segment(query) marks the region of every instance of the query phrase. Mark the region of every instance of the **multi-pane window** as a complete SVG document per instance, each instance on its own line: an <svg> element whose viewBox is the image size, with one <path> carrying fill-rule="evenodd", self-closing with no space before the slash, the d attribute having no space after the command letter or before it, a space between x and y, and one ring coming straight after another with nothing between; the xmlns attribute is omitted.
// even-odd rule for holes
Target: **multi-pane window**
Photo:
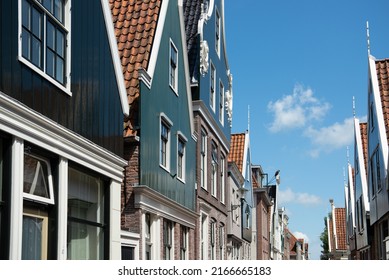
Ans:
<svg viewBox="0 0 389 280"><path fill-rule="evenodd" d="M169 145L170 139L170 127L166 121L162 119L161 118L160 135L160 165L166 168L170 167L169 166L169 159L170 143Z"/></svg>
<svg viewBox="0 0 389 280"><path fill-rule="evenodd" d="M68 211L67 258L71 260L97 260L105 258L105 249L108 235L107 230L105 210L106 208L105 183L101 178L72 167L69 169L68 182L69 180L68 196Z"/></svg>
<svg viewBox="0 0 389 280"><path fill-rule="evenodd" d="M185 141L182 137L178 137L177 157L177 174L178 178L183 179L185 179L185 161L186 157L185 152Z"/></svg>
<svg viewBox="0 0 389 280"><path fill-rule="evenodd" d="M69 22L65 22L65 18L69 21L70 17L65 17L65 12L70 12L69 5L66 0L22 0L21 13L21 27L20 31L21 45L21 57L34 66L45 75L49 76L61 85L68 87L66 79L69 70L66 65L68 60L67 53L69 47L67 44L69 33L67 29Z"/></svg>
<svg viewBox="0 0 389 280"><path fill-rule="evenodd" d="M217 180L218 162L218 158L217 147L215 143L213 141L212 146L212 153L211 151L212 162L211 169L212 167L211 174L211 194L216 197L217 195Z"/></svg>
<svg viewBox="0 0 389 280"><path fill-rule="evenodd" d="M173 224L172 222L168 220L164 220L163 223L163 258L164 260L168 260L172 259L172 236Z"/></svg>
<svg viewBox="0 0 389 280"><path fill-rule="evenodd" d="M225 229L224 224L221 224L219 230L219 249L220 259L222 260L224 259L225 245Z"/></svg>
<svg viewBox="0 0 389 280"><path fill-rule="evenodd" d="M225 157L223 154L221 157L220 175L220 201L223 203L225 203L225 178L224 174L225 170Z"/></svg>
<svg viewBox="0 0 389 280"><path fill-rule="evenodd" d="M180 228L180 258L181 260L185 260L188 259L188 231L189 233L188 227L182 226Z"/></svg>
<svg viewBox="0 0 389 280"><path fill-rule="evenodd" d="M178 74L178 63L177 65L178 57L178 53L177 49L172 41L170 41L170 52L169 71L169 84L175 92L177 90Z"/></svg>
<svg viewBox="0 0 389 280"><path fill-rule="evenodd" d="M201 132L201 150L200 169L200 173L201 187L205 189L207 189L206 181L207 161L207 136L205 131L203 129Z"/></svg>
<svg viewBox="0 0 389 280"><path fill-rule="evenodd" d="M215 26L215 48L217 53L219 54L220 52L220 42L221 24L221 20L220 15L218 10L216 9Z"/></svg>
<svg viewBox="0 0 389 280"><path fill-rule="evenodd" d="M210 83L210 106L214 111L215 109L215 100L216 80L216 71L215 67L211 61Z"/></svg>
<svg viewBox="0 0 389 280"><path fill-rule="evenodd" d="M224 124L224 86L222 82L220 80L219 91L219 120L221 124Z"/></svg>

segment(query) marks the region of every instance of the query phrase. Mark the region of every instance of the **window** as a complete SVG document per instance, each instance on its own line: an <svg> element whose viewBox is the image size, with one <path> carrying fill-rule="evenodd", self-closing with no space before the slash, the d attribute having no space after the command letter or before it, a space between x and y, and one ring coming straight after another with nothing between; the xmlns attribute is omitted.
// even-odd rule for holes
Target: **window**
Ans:
<svg viewBox="0 0 389 280"><path fill-rule="evenodd" d="M180 179L185 180L185 176L186 158L185 150L186 144L186 140L183 136L179 135L178 138L177 157L177 177Z"/></svg>
<svg viewBox="0 0 389 280"><path fill-rule="evenodd" d="M48 160L33 154L31 154L27 151L24 155L24 173L23 196L24 198L45 203L54 204L53 187L53 183L50 164Z"/></svg>
<svg viewBox="0 0 389 280"><path fill-rule="evenodd" d="M71 260L98 260L106 258L104 248L107 242L106 223L105 200L108 199L105 195L104 181L100 178L85 172L70 167L68 178L69 183L68 192L68 212L67 257Z"/></svg>
<svg viewBox="0 0 389 280"><path fill-rule="evenodd" d="M373 103L371 103L369 109L369 114L370 128L371 132L374 128L375 123L374 120L374 108Z"/></svg>
<svg viewBox="0 0 389 280"><path fill-rule="evenodd" d="M210 105L211 109L215 111L215 98L216 80L216 71L215 67L211 61L211 65L210 82Z"/></svg>
<svg viewBox="0 0 389 280"><path fill-rule="evenodd" d="M202 188L207 189L206 179L207 173L207 136L205 131L203 129L201 132L201 154L200 171L201 175L200 173L201 186Z"/></svg>
<svg viewBox="0 0 389 280"><path fill-rule="evenodd" d="M220 15L217 9L216 9L215 26L215 47L217 54L220 54L220 42L221 20Z"/></svg>
<svg viewBox="0 0 389 280"><path fill-rule="evenodd" d="M178 77L177 79L178 73L178 66L177 62L178 58L178 53L177 49L172 41L170 41L170 54L169 73L169 84L174 91L176 92L177 91L177 87Z"/></svg>
<svg viewBox="0 0 389 280"><path fill-rule="evenodd" d="M163 223L163 259L166 260L171 260L172 258L172 231L173 227L172 222L168 220L164 220Z"/></svg>
<svg viewBox="0 0 389 280"><path fill-rule="evenodd" d="M211 254L211 259L214 260L216 259L216 225L216 221L214 220L212 220L210 226L210 236Z"/></svg>
<svg viewBox="0 0 389 280"><path fill-rule="evenodd" d="M212 155L211 153L212 158L212 162L211 187L211 194L216 197L217 195L217 172L218 158L217 147L215 143L213 141L212 146Z"/></svg>
<svg viewBox="0 0 389 280"><path fill-rule="evenodd" d="M377 191L382 189L381 175L380 168L380 157L379 148L377 148L372 155L370 159L370 169L371 171L369 172L371 177L371 191L372 197L374 197Z"/></svg>
<svg viewBox="0 0 389 280"><path fill-rule="evenodd" d="M70 85L68 77L70 76L70 46L68 46L70 34L68 29L70 25L70 1L64 0L21 0L20 29L20 36L19 59L24 63L55 84L66 91L70 92Z"/></svg>
<svg viewBox="0 0 389 280"><path fill-rule="evenodd" d="M50 159L42 155L46 153L25 142L24 148L23 169L23 204L22 227L22 250L21 259L26 260L43 260L48 258L49 252L49 238L48 223L49 211L54 208L47 205L54 205L53 179L51 169ZM55 225L52 225L51 232L55 232Z"/></svg>
<svg viewBox="0 0 389 280"><path fill-rule="evenodd" d="M250 208L250 207L247 203L245 210L245 218L246 222L245 225L246 223L246 228L250 228L251 226L251 221L250 217L251 217L250 211L251 213Z"/></svg>
<svg viewBox="0 0 389 280"><path fill-rule="evenodd" d="M161 116L160 127L160 165L166 169L169 170L170 166L170 129L172 125L166 117Z"/></svg>
<svg viewBox="0 0 389 280"><path fill-rule="evenodd" d="M188 227L182 226L180 226L180 259L183 260L189 259L188 258L188 231L189 233Z"/></svg>
<svg viewBox="0 0 389 280"><path fill-rule="evenodd" d="M201 260L206 260L208 257L207 251L208 249L208 219L206 215L202 213L201 218L201 231L200 242Z"/></svg>
<svg viewBox="0 0 389 280"><path fill-rule="evenodd" d="M360 212L359 212L361 223L360 223L361 225L361 230L365 229L364 228L364 217L363 212L362 195L359 199L359 206L360 210L359 208Z"/></svg>
<svg viewBox="0 0 389 280"><path fill-rule="evenodd" d="M223 203L225 203L225 178L224 174L225 170L225 157L223 154L221 157L220 178L220 184L221 182L220 189L220 201Z"/></svg>
<svg viewBox="0 0 389 280"><path fill-rule="evenodd" d="M375 154L376 168L377 185L378 190L381 190L382 188L381 176L380 167L380 154L378 149Z"/></svg>
<svg viewBox="0 0 389 280"><path fill-rule="evenodd" d="M4 248L2 247L3 241L4 243L3 237L4 227L3 223L4 217L3 219L4 213L4 209L3 209L5 205L4 196L4 185L3 187L4 181L4 172L3 174L4 164L3 145L3 139L0 138L0 258L1 260L3 256Z"/></svg>
<svg viewBox="0 0 389 280"><path fill-rule="evenodd" d="M222 260L224 259L224 255L225 249L224 250L225 242L225 229L224 224L221 224L219 230L219 248L220 260Z"/></svg>
<svg viewBox="0 0 389 280"><path fill-rule="evenodd" d="M152 222L150 213L146 213L145 216L145 259L147 260L151 260L153 256L152 253L152 249L153 241L152 243L153 238L152 233Z"/></svg>
<svg viewBox="0 0 389 280"><path fill-rule="evenodd" d="M135 258L135 248L130 246L122 246L121 249L121 259L124 260L134 260Z"/></svg>
<svg viewBox="0 0 389 280"><path fill-rule="evenodd" d="M222 125L224 124L224 87L221 81L220 80L219 91L219 120Z"/></svg>

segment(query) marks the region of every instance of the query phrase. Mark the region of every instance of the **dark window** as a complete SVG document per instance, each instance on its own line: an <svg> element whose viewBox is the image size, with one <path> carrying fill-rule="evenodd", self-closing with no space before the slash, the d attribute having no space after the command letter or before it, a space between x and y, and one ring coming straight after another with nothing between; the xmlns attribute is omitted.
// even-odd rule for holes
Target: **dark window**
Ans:
<svg viewBox="0 0 389 280"><path fill-rule="evenodd" d="M124 260L134 260L134 253L135 249L134 247L126 246L122 246L121 249L121 257L122 255L121 259Z"/></svg>
<svg viewBox="0 0 389 280"><path fill-rule="evenodd" d="M163 258L164 260L168 260L172 259L172 235L173 224L172 222L168 220L164 220L163 223Z"/></svg>

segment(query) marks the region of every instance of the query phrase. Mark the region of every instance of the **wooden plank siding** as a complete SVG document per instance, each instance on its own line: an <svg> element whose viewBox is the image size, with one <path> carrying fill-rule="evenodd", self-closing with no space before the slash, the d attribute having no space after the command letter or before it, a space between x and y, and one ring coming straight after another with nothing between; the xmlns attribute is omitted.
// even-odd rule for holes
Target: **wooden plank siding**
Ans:
<svg viewBox="0 0 389 280"><path fill-rule="evenodd" d="M0 0L0 90L34 110L116 154L122 157L123 149L123 115L108 40L101 4L100 0L88 1L72 1L71 60L71 87L72 97L30 68L18 60L18 0L8 1Z"/></svg>

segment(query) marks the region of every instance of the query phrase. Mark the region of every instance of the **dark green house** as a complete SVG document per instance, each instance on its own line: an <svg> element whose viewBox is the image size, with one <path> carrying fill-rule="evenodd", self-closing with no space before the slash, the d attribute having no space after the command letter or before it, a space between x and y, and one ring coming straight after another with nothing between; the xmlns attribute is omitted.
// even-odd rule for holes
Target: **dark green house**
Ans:
<svg viewBox="0 0 389 280"><path fill-rule="evenodd" d="M194 133L191 92L190 88L184 25L181 1L163 1L151 0L130 2L120 1L110 1L111 8L120 57L127 90L127 94L130 113L124 124L124 146L125 158L128 162L122 194L122 257L130 259L189 259L194 257L190 254L196 218L195 207L195 153L196 137Z"/></svg>

